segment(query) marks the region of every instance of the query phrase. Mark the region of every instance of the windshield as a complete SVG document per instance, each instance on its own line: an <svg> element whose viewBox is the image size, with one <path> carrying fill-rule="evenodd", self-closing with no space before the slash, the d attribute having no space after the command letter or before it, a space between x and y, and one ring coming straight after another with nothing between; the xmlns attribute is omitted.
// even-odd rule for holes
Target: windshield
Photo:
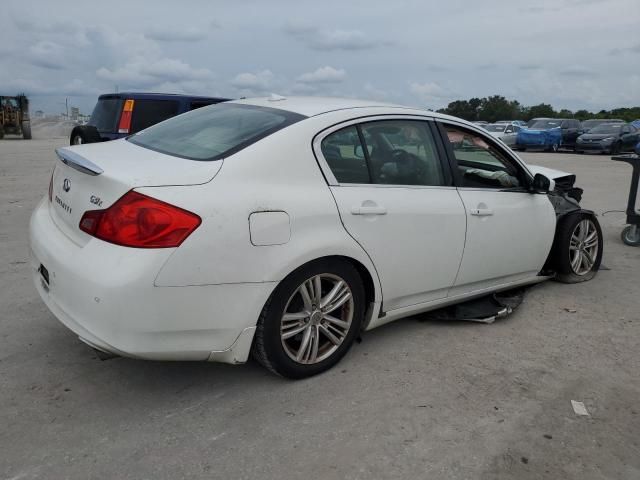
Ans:
<svg viewBox="0 0 640 480"><path fill-rule="evenodd" d="M554 128L557 128L561 126L561 121L557 120L540 120L533 123L530 127L531 129L546 130Z"/></svg>
<svg viewBox="0 0 640 480"><path fill-rule="evenodd" d="M588 133L597 134L618 134L623 125L619 124L603 124L605 125L600 125L593 128Z"/></svg>
<svg viewBox="0 0 640 480"><path fill-rule="evenodd" d="M100 98L95 106L89 121L88 124L96 127L99 132L112 132L116 131L116 124L119 118L121 107L122 99L118 97L108 97L104 98Z"/></svg>
<svg viewBox="0 0 640 480"><path fill-rule="evenodd" d="M493 124L489 125L485 125L483 128L488 131L491 132L504 132L508 125L504 124Z"/></svg>
<svg viewBox="0 0 640 480"><path fill-rule="evenodd" d="M230 155L283 128L306 117L302 115L278 109L245 105L223 103L201 108L170 119L146 129L128 138L129 141L137 145L174 156L195 160L216 160Z"/></svg>

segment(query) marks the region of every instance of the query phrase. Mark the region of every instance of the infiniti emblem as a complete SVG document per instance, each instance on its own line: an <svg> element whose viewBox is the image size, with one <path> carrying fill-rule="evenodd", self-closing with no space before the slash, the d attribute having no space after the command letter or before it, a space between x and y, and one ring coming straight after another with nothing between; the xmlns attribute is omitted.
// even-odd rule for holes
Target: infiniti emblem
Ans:
<svg viewBox="0 0 640 480"><path fill-rule="evenodd" d="M70 180L65 178L63 182L63 189L65 192L69 192L71 187L70 186Z"/></svg>

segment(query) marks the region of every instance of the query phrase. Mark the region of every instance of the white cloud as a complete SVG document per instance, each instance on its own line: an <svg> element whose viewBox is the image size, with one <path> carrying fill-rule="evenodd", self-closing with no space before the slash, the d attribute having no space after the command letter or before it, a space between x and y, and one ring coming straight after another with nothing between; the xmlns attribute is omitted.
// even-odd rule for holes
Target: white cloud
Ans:
<svg viewBox="0 0 640 480"><path fill-rule="evenodd" d="M422 83L414 82L410 84L410 91L423 101L428 103L432 102L441 101L449 96L449 94L445 89L435 82L428 82Z"/></svg>
<svg viewBox="0 0 640 480"><path fill-rule="evenodd" d="M64 68L64 50L62 46L52 41L40 41L28 48L27 58L30 63L37 66L49 69L60 69Z"/></svg>
<svg viewBox="0 0 640 480"><path fill-rule="evenodd" d="M140 88L145 87L162 82L184 82L196 80L210 80L214 78L214 74L210 70L203 68L196 68L180 60L168 58L164 58L150 61L144 58L137 58L130 61L123 66L111 69L104 67L99 68L96 72L96 77L110 82L114 82L131 87Z"/></svg>
<svg viewBox="0 0 640 480"><path fill-rule="evenodd" d="M256 73L241 73L235 76L231 83L231 85L241 90L248 90L254 92L263 92L268 90L273 86L274 74L269 70L264 70Z"/></svg>
<svg viewBox="0 0 640 480"><path fill-rule="evenodd" d="M321 67L312 72L308 72L301 75L296 79L297 82L305 84L316 84L321 83L325 84L330 83L339 83L343 81L346 75L345 69L336 69L330 66L324 66L326 67Z"/></svg>
<svg viewBox="0 0 640 480"><path fill-rule="evenodd" d="M156 41L167 42L195 42L203 40L206 38L206 33L198 28L192 27L182 27L175 29L155 27L149 30L145 34L145 36Z"/></svg>
<svg viewBox="0 0 640 480"><path fill-rule="evenodd" d="M304 43L309 47L316 50L360 50L371 49L383 45L389 44L389 42L382 42L369 38L366 34L359 30L344 30L336 29L330 30L322 29L302 23L289 22L284 26L283 30L288 34L294 37L298 40Z"/></svg>

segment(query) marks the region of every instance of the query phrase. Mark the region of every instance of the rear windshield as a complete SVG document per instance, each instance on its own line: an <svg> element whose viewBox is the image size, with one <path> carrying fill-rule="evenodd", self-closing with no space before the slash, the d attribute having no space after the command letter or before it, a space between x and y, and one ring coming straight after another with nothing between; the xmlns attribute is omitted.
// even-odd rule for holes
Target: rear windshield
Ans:
<svg viewBox="0 0 640 480"><path fill-rule="evenodd" d="M271 108L224 103L201 108L173 118L128 137L128 141L140 146L174 156L200 161L215 160L228 156L277 131L306 117L292 112Z"/></svg>
<svg viewBox="0 0 640 480"><path fill-rule="evenodd" d="M96 127L99 132L112 132L116 131L116 124L119 118L121 109L122 99L118 97L109 97L105 98L100 98L95 106L89 121L88 124Z"/></svg>

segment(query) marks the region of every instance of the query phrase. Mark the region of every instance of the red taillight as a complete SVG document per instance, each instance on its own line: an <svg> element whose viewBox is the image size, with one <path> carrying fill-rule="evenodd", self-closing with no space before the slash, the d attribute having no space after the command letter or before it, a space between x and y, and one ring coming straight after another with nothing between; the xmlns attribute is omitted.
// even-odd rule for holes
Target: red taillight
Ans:
<svg viewBox="0 0 640 480"><path fill-rule="evenodd" d="M118 133L129 133L130 128L131 124L132 115L134 104L134 100L132 99L125 100L118 127Z"/></svg>
<svg viewBox="0 0 640 480"><path fill-rule="evenodd" d="M136 192L131 190L105 210L95 210L85 212L79 224L79 228L90 235L108 242L124 246L142 248L166 248L179 246L200 224L201 220L199 216L185 210Z"/></svg>
<svg viewBox="0 0 640 480"><path fill-rule="evenodd" d="M49 185L48 194L49 202L52 202L53 194L53 179L55 168L54 166L54 170L52 172Z"/></svg>

